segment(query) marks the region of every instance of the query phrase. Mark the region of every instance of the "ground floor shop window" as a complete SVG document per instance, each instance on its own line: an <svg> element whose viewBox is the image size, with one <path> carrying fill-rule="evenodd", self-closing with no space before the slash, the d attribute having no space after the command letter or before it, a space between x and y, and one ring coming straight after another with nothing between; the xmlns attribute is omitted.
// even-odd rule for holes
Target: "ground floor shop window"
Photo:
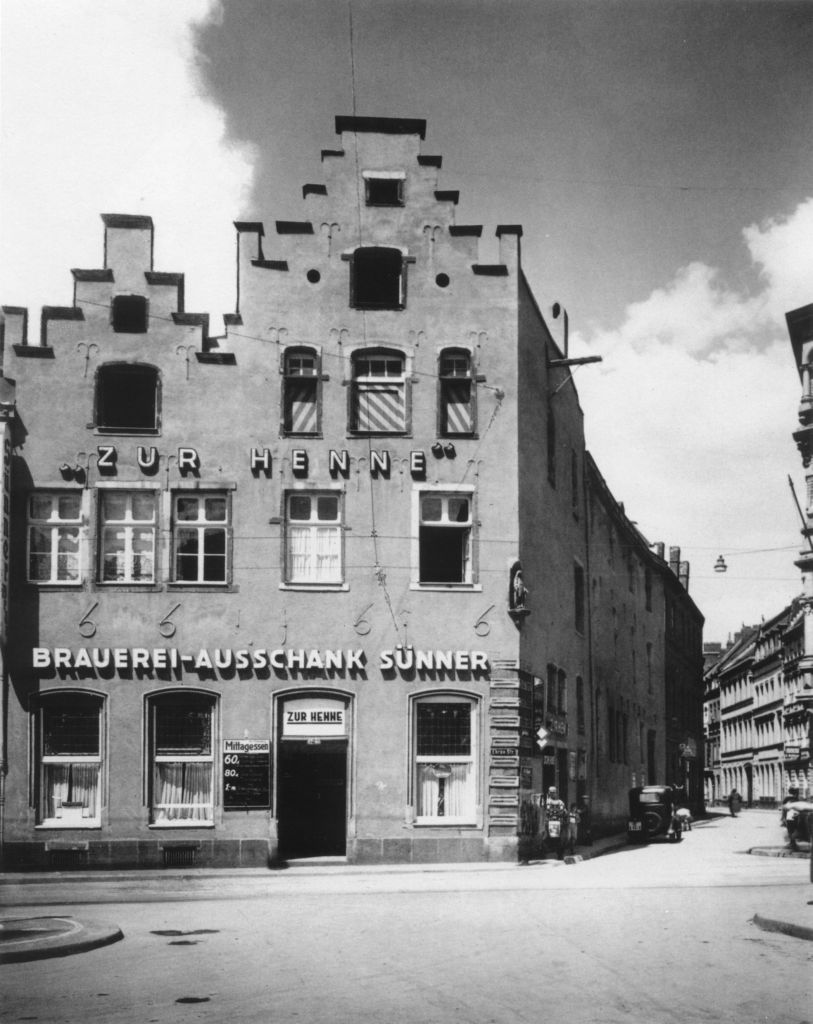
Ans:
<svg viewBox="0 0 813 1024"><path fill-rule="evenodd" d="M176 825L200 825L213 824L213 734L215 698L201 694L170 694L153 699L150 712L152 773L151 780L151 820L153 824Z"/></svg>
<svg viewBox="0 0 813 1024"><path fill-rule="evenodd" d="M418 822L445 824L473 823L476 815L476 703L470 699L441 695L416 700L414 705L415 767L415 811Z"/></svg>
<svg viewBox="0 0 813 1024"><path fill-rule="evenodd" d="M102 764L101 749L102 699L98 696L73 692L43 697L38 710L39 794L39 820L41 825L57 827L97 827L100 823L100 783Z"/></svg>

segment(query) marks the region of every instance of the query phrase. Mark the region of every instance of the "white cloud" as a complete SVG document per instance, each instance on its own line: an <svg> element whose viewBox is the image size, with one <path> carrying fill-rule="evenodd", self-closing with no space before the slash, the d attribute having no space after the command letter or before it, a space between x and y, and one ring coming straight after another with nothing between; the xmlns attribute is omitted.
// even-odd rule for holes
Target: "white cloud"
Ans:
<svg viewBox="0 0 813 1024"><path fill-rule="evenodd" d="M4 0L2 7L3 108L2 253L2 303L16 305L69 304L72 297L70 267L98 267L103 260L101 212L151 214L155 223L155 269L186 273L187 309L219 314L233 308L234 223L252 179L251 153L225 143L223 114L198 94L189 28L213 12L210 0L104 0L35 0Z"/></svg>
<svg viewBox="0 0 813 1024"><path fill-rule="evenodd" d="M784 311L813 301L813 200L808 200L787 217L744 229L743 235L752 259L761 271L762 288L751 296L726 287L718 270L698 261L678 270L673 280L642 301L631 304L620 327L574 337L574 348L603 355L605 363L584 370L575 378L586 414L587 443L613 491L649 539L682 546L683 557L693 560L692 594L707 618L707 637L720 640L744 623L777 613L800 588L798 570L793 566L800 525L786 478L804 476L792 439L800 388L784 321ZM718 552L730 553L728 575L715 577L711 567ZM791 550L747 555L741 552L788 546Z"/></svg>

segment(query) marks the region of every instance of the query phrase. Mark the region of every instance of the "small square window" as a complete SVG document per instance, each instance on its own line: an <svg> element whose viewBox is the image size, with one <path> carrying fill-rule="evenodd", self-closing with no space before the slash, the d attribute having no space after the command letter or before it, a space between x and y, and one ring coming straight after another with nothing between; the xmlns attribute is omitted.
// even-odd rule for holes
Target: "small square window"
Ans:
<svg viewBox="0 0 813 1024"><path fill-rule="evenodd" d="M399 177L376 177L370 176L365 178L365 191L366 205L371 206L398 207L404 205L404 180Z"/></svg>
<svg viewBox="0 0 813 1024"><path fill-rule="evenodd" d="M117 363L105 365L99 368L96 384L96 425L101 431L124 433L153 433L157 431L158 391L158 372L156 368L141 364L129 364Z"/></svg>
<svg viewBox="0 0 813 1024"><path fill-rule="evenodd" d="M113 297L111 313L113 330L118 333L146 333L148 325L147 306L147 300L144 296L134 295L121 295Z"/></svg>

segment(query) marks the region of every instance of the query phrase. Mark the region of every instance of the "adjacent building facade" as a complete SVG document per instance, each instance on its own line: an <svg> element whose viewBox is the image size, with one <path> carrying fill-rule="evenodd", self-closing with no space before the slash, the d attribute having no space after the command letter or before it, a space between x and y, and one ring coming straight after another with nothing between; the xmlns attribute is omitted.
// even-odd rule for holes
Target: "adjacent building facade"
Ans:
<svg viewBox="0 0 813 1024"><path fill-rule="evenodd" d="M153 268L153 223L147 216L105 215L102 267L74 270L74 303L44 309L34 330L24 309L5 307L3 376L16 404L8 403L8 561L13 599L3 662L6 712L4 863L17 866L244 865L341 856L355 863L513 859L519 837L536 829L533 809L547 784L591 808L595 829L614 827L625 818L628 786L671 777L701 804L702 617L688 595L688 575L648 545L609 492L584 446L583 419L565 347L557 343L522 274L518 225L499 226L497 262L480 260L481 226L455 224L457 193L437 187L441 158L421 153L424 121L339 117L339 147L322 152L323 183L304 185L302 219L237 223L237 302L222 337L210 337L208 317L184 309L184 275Z"/></svg>

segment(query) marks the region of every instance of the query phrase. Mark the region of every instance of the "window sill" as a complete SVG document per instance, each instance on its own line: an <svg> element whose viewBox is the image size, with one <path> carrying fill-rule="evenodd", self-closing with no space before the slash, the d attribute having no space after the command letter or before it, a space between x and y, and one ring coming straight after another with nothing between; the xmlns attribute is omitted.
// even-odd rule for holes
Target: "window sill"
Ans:
<svg viewBox="0 0 813 1024"><path fill-rule="evenodd" d="M483 588L481 584L457 583L420 583L412 582L410 585L410 590L415 591L440 592L447 592L478 593L482 592Z"/></svg>
<svg viewBox="0 0 813 1024"><path fill-rule="evenodd" d="M454 820L446 818L438 818L436 819L417 819L412 822L413 827L418 828L430 828L445 827L462 828L474 830L481 829L482 825L469 819L464 819Z"/></svg>
<svg viewBox="0 0 813 1024"><path fill-rule="evenodd" d="M166 829L170 830L205 829L215 829L215 821L178 821L174 822L168 821L166 822L156 822L147 824L150 830L159 830Z"/></svg>
<svg viewBox="0 0 813 1024"><path fill-rule="evenodd" d="M28 580L26 585L32 588L38 588L74 590L83 586L84 580L68 581L63 580L59 581L42 581Z"/></svg>
<svg viewBox="0 0 813 1024"><path fill-rule="evenodd" d="M166 588L168 592L197 592L230 593L239 593L239 587L233 584L227 583L193 582L187 583L176 581L172 581L167 584Z"/></svg>
<svg viewBox="0 0 813 1024"><path fill-rule="evenodd" d="M59 821L51 820L35 825L35 831L54 831L77 830L101 830L101 822L95 819L91 819L85 822L76 822L68 823Z"/></svg>
<svg viewBox="0 0 813 1024"><path fill-rule="evenodd" d="M141 583L129 581L98 581L97 585L99 589L116 589L120 591L133 592L161 592L163 589L162 585L153 581Z"/></svg>
<svg viewBox="0 0 813 1024"><path fill-rule="evenodd" d="M285 591L297 591L306 592L310 591L325 592L339 592L350 591L349 583L343 583L280 583L279 589Z"/></svg>
<svg viewBox="0 0 813 1024"><path fill-rule="evenodd" d="M108 437L115 436L122 436L127 437L134 436L139 437L160 436L161 432L159 428L132 428L102 427L91 425L95 435Z"/></svg>

